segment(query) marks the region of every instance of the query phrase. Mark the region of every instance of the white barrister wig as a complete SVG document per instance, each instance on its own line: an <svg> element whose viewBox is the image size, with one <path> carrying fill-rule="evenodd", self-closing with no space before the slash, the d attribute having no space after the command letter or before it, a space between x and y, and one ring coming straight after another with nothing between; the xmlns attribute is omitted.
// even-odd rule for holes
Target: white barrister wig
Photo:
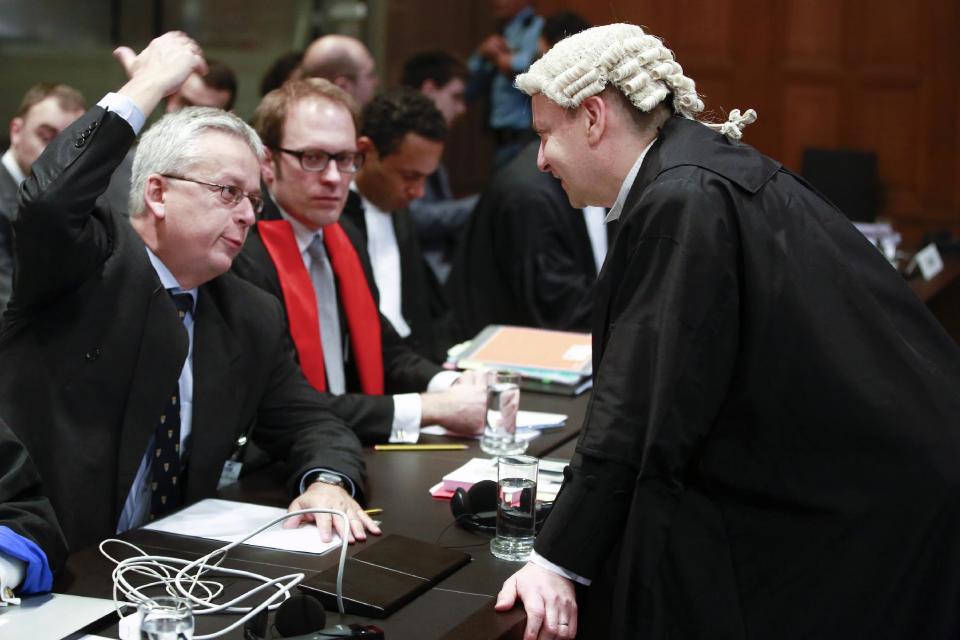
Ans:
<svg viewBox="0 0 960 640"><path fill-rule="evenodd" d="M612 24L588 29L561 40L524 73L517 76L515 85L529 96L540 93L564 108L575 109L588 97L599 94L609 84L613 84L635 106L643 112L649 112L672 94L674 112L692 120L705 108L697 92L694 81L684 75L672 52L657 37L647 34L638 26L627 24ZM739 110L731 111L727 122L720 124L704 123L732 138L739 139L745 126L756 120L756 111L749 109L742 115Z"/></svg>

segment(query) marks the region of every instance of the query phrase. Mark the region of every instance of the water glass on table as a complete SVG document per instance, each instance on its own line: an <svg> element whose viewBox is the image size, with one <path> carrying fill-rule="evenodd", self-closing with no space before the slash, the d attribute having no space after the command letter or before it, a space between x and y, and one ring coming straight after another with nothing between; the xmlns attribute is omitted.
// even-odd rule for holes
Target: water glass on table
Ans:
<svg viewBox="0 0 960 640"><path fill-rule="evenodd" d="M493 371L488 373L487 408L484 433L480 442L481 450L490 455L513 455L525 453L529 442L516 439L516 426L520 400L520 375L510 371Z"/></svg>
<svg viewBox="0 0 960 640"><path fill-rule="evenodd" d="M183 598L167 596L155 598L149 602L139 605L138 610L140 618L140 640L192 640L194 631L194 619L191 605L189 601Z"/></svg>
<svg viewBox="0 0 960 640"><path fill-rule="evenodd" d="M501 456L498 460L498 493L496 527L496 535L490 542L491 553L498 558L511 561L526 561L532 550L535 538L538 459L532 456L518 455L516 456Z"/></svg>

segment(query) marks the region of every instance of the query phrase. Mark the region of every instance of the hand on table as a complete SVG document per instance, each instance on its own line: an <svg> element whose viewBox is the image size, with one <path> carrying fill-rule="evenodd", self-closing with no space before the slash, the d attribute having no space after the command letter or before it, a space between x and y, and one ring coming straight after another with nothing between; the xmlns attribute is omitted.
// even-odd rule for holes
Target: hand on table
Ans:
<svg viewBox="0 0 960 640"><path fill-rule="evenodd" d="M346 537L349 543L366 540L366 531L379 536L381 532L379 527L351 496L342 488L332 484L314 482L297 498L288 506L288 512L311 508L329 508L341 510L346 513L350 525L345 531L342 518L326 513L309 514L284 520L283 528L296 528L303 522L315 521L324 542L332 541L332 530L342 537Z"/></svg>
<svg viewBox="0 0 960 640"><path fill-rule="evenodd" d="M573 582L562 576L538 565L529 562L507 580L498 595L495 607L496 611L506 611L512 609L518 597L522 602L527 614L527 626L522 640L546 640L575 638L577 631L577 607Z"/></svg>
<svg viewBox="0 0 960 640"><path fill-rule="evenodd" d="M487 389L486 384L474 382L472 378L466 381L462 378L446 391L422 394L422 414L421 423L425 425L438 424L455 433L466 435L480 435L483 431L486 417L487 397Z"/></svg>

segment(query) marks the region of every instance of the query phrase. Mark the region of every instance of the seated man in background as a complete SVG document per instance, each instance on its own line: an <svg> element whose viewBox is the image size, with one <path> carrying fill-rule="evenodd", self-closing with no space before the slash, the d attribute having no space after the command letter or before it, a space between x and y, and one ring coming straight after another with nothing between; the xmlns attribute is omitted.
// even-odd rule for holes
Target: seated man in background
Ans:
<svg viewBox="0 0 960 640"><path fill-rule="evenodd" d="M67 553L66 545L56 517L49 502L40 492L41 482L33 463L22 444L0 417L0 606L17 603L15 592L25 595L50 591L54 574L64 563Z"/></svg>
<svg viewBox="0 0 960 640"><path fill-rule="evenodd" d="M10 122L9 131L11 144L2 157L0 168L0 315L4 310L11 295L13 279L13 241L12 222L16 214L18 188L29 173L33 164L51 140L80 116L86 110L84 98L79 91L63 84L40 83L30 88L25 94L16 115Z"/></svg>
<svg viewBox="0 0 960 640"><path fill-rule="evenodd" d="M417 354L399 337L390 322L378 310L375 277L357 228L339 219L349 192L350 181L365 159L358 147L356 124L359 115L356 103L347 93L325 80L314 78L287 83L265 96L255 115L255 126L267 150L261 173L271 196L233 271L284 301L290 332L305 375L315 388L338 395L333 406L365 443L417 441L420 425L440 424L458 432L472 434L481 432L485 414L485 388L469 374L451 387L457 376Z"/></svg>
<svg viewBox="0 0 960 640"><path fill-rule="evenodd" d="M353 37L340 34L329 34L316 39L308 46L303 55L301 77L326 79L349 94L362 108L374 97L379 82L373 57L364 43Z"/></svg>
<svg viewBox="0 0 960 640"><path fill-rule="evenodd" d="M360 231L373 267L373 273L380 296L380 310L398 333L417 352L436 363L445 361L447 348L453 344L449 306L438 281L423 258L408 207L413 200L423 195L426 178L435 171L439 163L448 130L442 115L429 98L409 89L400 88L377 97L364 109L358 147L366 159L356 176L352 193L344 209L344 217L352 222Z"/></svg>
<svg viewBox="0 0 960 640"><path fill-rule="evenodd" d="M351 524L332 523L350 541L380 531L358 505L365 475L357 436L330 410L329 399L310 388L295 361L278 301L228 272L261 205L259 163L263 150L255 131L234 115L217 109L192 107L165 116L142 136L134 164L132 190L143 198L129 221L96 202L145 119L163 97L175 91L192 72L204 73L205 66L199 46L180 32L156 38L139 56L124 47L115 52L131 78L117 93L111 93L53 141L25 181L15 230L18 238L14 292L0 328L0 406L36 464L70 546L78 549L214 494L225 463L239 437L249 435L274 457L287 460L291 510L311 506L345 510ZM316 516L322 538L331 539L331 516Z"/></svg>
<svg viewBox="0 0 960 640"><path fill-rule="evenodd" d="M463 228L480 197L476 194L460 198L454 198L446 168L441 162L425 182L424 195L410 203L409 208L424 258L432 269L440 282L445 282L449 274L452 259ZM448 128L465 112L465 82L468 73L464 64L446 51L428 51L413 56L404 64L402 80L404 86L417 90L432 100L443 116Z"/></svg>
<svg viewBox="0 0 960 640"><path fill-rule="evenodd" d="M507 165L497 172L484 192L462 238L446 288L459 331L458 340L469 340L489 324L505 324L589 332L593 301L594 286L616 224L604 224L605 210L601 207L572 207L559 180L537 168L538 142L531 142ZM542 54L564 37L590 26L574 14L563 13L546 18L540 38Z"/></svg>

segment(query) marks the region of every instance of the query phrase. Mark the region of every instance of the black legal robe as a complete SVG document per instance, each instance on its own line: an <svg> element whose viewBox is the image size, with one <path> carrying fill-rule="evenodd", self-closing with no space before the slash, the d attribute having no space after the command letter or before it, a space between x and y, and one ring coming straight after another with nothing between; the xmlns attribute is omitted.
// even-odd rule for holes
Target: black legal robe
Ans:
<svg viewBox="0 0 960 640"><path fill-rule="evenodd" d="M731 142L698 123L673 117L662 129L629 193L616 239L599 277L593 327L595 384L584 427L557 503L536 543L537 552L595 583L581 592L580 638L957 638L960 631L960 350L884 259L837 210L799 178L746 145Z"/></svg>
<svg viewBox="0 0 960 640"><path fill-rule="evenodd" d="M505 167L499 170L483 194L464 232L446 287L456 318L460 339L470 339L489 324L504 324L564 330L588 331L597 272L582 210L572 207L558 180L537 169L538 142L529 145Z"/></svg>

